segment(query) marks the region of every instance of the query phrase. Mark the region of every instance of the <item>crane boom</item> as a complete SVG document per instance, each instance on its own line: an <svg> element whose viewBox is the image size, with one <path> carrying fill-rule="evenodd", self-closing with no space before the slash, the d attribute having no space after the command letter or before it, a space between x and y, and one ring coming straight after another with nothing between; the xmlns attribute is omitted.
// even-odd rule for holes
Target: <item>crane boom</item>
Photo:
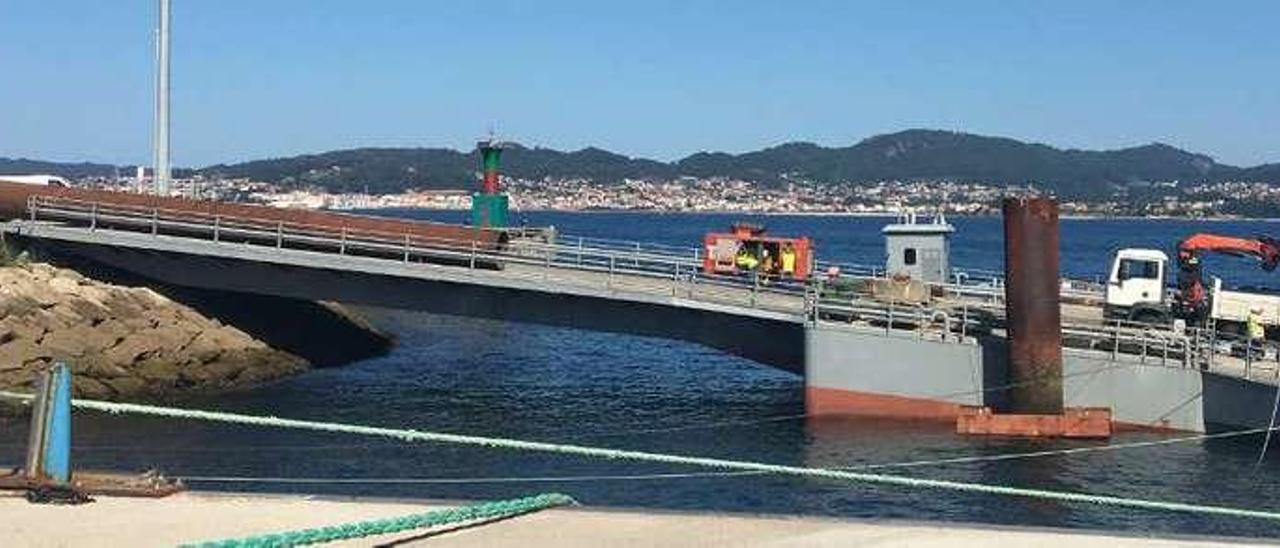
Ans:
<svg viewBox="0 0 1280 548"><path fill-rule="evenodd" d="M1257 258L1262 269L1269 272L1275 270L1280 263L1280 241L1264 236L1253 238L1245 238L1199 233L1186 238L1178 244L1178 267L1179 304L1187 314L1202 318L1208 303L1207 292L1201 272L1200 257L1202 253L1209 252L1236 256Z"/></svg>

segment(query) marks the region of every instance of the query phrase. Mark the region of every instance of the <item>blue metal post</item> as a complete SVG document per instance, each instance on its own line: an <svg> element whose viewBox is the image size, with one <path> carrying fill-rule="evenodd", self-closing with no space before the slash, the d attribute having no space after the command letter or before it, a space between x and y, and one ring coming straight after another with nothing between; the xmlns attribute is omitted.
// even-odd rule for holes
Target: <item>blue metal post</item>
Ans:
<svg viewBox="0 0 1280 548"><path fill-rule="evenodd" d="M40 429L31 436L32 445L27 474L30 479L49 482L59 485L69 485L71 472L70 460L71 430L71 372L64 363L56 363L49 370L40 384L41 392L36 399L36 407L33 411L33 428Z"/></svg>

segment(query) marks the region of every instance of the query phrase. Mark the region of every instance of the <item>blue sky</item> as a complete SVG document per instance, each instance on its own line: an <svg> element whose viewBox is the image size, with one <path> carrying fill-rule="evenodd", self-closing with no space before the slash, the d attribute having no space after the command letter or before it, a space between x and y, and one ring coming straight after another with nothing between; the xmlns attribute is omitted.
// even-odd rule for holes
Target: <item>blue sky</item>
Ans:
<svg viewBox="0 0 1280 548"><path fill-rule="evenodd" d="M504 138L567 150L590 146L666 160L701 150L745 151L796 139L840 147L877 133L917 127L963 130L1081 148L1112 148L1161 141L1241 165L1280 161L1280 31L1280 2L1268 1L800 1L460 2L425 0L173 0L173 157L176 165L190 166L360 146L470 146L493 125ZM154 0L0 0L0 156L134 163L150 158Z"/></svg>

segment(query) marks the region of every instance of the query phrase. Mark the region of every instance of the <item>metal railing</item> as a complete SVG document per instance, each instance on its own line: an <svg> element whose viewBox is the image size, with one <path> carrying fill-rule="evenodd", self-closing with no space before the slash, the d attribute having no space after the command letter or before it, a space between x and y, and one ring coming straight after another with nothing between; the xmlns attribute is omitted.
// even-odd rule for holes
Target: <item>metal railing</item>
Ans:
<svg viewBox="0 0 1280 548"><path fill-rule="evenodd" d="M504 277L536 280L540 282L652 294L789 313L799 318L805 313L807 283L772 279L758 275L736 276L705 273L696 253L673 255L655 247L610 245L602 248L599 241L583 238L547 242L537 238L500 243L461 237L435 237L412 233L347 228L142 206L94 202L47 196L33 196L28 202L28 213L32 221L55 221L75 224L93 230L108 228L152 235L182 236L222 244L323 252L340 256L371 257L417 263L465 267L472 270L502 271Z"/></svg>
<svg viewBox="0 0 1280 548"><path fill-rule="evenodd" d="M589 238L558 238L554 243L535 238L500 244L483 240L324 226L131 205L109 204L35 195L28 202L30 219L71 223L94 230L107 228L158 235L184 236L227 245L250 245L260 248L317 251L340 256L380 258L427 266L463 267L473 271L501 271L501 276L560 286L572 286L662 296L790 314L808 321L856 324L893 334L960 342L1003 328L1003 286L958 283L931 287L943 297L925 305L874 299L864 291L840 293L819 276L811 282L768 279L759 275L736 276L705 273L695 247L676 254L665 253L661 247L606 245ZM1072 351L1088 351L1108 357L1169 366L1194 367L1249 379L1274 378L1280 373L1280 348L1273 342L1250 342L1237 336L1202 328L1172 329L1120 321L1103 324L1064 324L1064 347Z"/></svg>
<svg viewBox="0 0 1280 548"><path fill-rule="evenodd" d="M1164 326L1117 320L1104 323L1085 323L1065 322L1062 327L1062 343L1065 352L1111 362L1127 361L1139 364L1194 369L1260 382L1280 383L1280 342L1267 340L1259 341L1209 328ZM1004 336L1004 308L980 302L912 303L876 300L860 296L828 296L817 295L809 321L833 325L856 325L870 333L944 341L978 343L977 337L988 335Z"/></svg>
<svg viewBox="0 0 1280 548"><path fill-rule="evenodd" d="M993 324L991 316L984 308L963 303L940 305L877 300L863 297L848 299L826 297L819 295L814 303L810 321L861 325L870 327L886 335L905 334L921 339L927 338L945 341L963 341L980 334L989 333Z"/></svg>

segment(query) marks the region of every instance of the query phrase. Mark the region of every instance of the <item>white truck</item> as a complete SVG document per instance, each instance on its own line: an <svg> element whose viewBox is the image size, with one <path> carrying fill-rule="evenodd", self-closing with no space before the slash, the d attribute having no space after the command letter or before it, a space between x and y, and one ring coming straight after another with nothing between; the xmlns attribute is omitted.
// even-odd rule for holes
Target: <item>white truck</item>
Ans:
<svg viewBox="0 0 1280 548"><path fill-rule="evenodd" d="M1206 249L1236 255L1257 255L1266 269L1271 256L1255 252L1258 246L1243 249L1238 247L1222 248L1192 248L1186 244L1195 237L1185 240L1179 247L1179 265L1173 268L1179 271L1178 290L1173 290L1168 284L1170 265L1169 256L1161 250L1133 248L1121 249L1114 256L1109 272L1106 286L1104 314L1107 318L1128 320L1145 323L1165 323L1178 317L1194 324L1212 320L1218 329L1228 332L1240 332L1252 310L1256 310L1265 326L1280 326L1280 295L1223 289L1222 279L1211 277L1207 288L1201 280L1197 252ZM1254 240L1235 240L1248 243Z"/></svg>

